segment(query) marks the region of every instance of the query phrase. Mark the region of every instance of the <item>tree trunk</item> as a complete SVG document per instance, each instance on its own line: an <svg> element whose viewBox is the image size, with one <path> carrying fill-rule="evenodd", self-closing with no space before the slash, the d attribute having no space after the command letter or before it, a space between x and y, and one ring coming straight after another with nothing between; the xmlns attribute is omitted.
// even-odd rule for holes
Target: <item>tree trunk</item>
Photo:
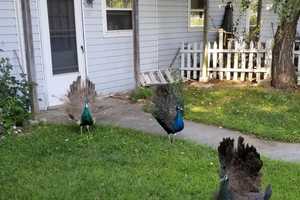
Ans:
<svg viewBox="0 0 300 200"><path fill-rule="evenodd" d="M286 21L282 21L277 30L274 41L274 45L272 55L272 83L271 83L273 87L281 89L294 88L296 87L296 72L293 59L293 51L294 43L296 35L297 23L299 18L299 14L290 22Z"/></svg>

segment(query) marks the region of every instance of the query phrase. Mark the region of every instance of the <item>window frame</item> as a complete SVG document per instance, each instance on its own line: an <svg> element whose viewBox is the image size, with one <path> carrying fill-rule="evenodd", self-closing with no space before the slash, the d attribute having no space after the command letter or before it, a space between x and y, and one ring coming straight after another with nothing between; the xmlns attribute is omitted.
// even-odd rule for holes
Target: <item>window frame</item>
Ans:
<svg viewBox="0 0 300 200"><path fill-rule="evenodd" d="M133 26L132 29L116 30L108 30L107 25L107 11L131 11L132 15L133 13L133 8L108 8L106 4L106 0L102 0L102 9L103 27L103 31L104 37L126 37L133 36ZM131 20L133 20L132 18Z"/></svg>
<svg viewBox="0 0 300 200"><path fill-rule="evenodd" d="M191 26L191 13L194 12L201 12L201 10L204 14L205 15L205 9L192 9L192 3L191 1L193 0L188 0L188 31L191 32L203 31L204 27L204 22L203 25L197 26ZM205 21L205 16L204 17L203 21L204 19ZM209 0L205 0L207 1Z"/></svg>

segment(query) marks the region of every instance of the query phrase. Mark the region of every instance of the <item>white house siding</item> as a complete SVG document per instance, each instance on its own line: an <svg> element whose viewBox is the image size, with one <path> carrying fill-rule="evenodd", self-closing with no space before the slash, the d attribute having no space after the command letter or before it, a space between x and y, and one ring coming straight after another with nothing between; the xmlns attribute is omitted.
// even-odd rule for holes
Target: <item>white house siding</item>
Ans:
<svg viewBox="0 0 300 200"><path fill-rule="evenodd" d="M22 44L19 32L20 32L19 18L17 18L17 5L15 1L16 0L7 0L5 1L0 1L0 49L2 49L2 52L0 52L0 57L5 58L3 57L9 58L10 62L14 67L14 71L15 75L16 75L22 72L25 68L24 62L22 54Z"/></svg>
<svg viewBox="0 0 300 200"><path fill-rule="evenodd" d="M154 70L158 68L158 28L159 28L157 15L158 17L157 8L157 1L155 0L140 0L139 9L139 27L140 31L139 35L140 41L140 59L141 71L145 71Z"/></svg>
<svg viewBox="0 0 300 200"><path fill-rule="evenodd" d="M273 38L276 32L278 23L278 17L276 13L275 13L273 9L270 9L272 5L272 0L265 0L264 2L263 0L262 15L262 20L261 24L262 24L261 28L261 32L260 37L262 41L265 41ZM300 36L300 22L298 22L297 33L298 36Z"/></svg>
<svg viewBox="0 0 300 200"><path fill-rule="evenodd" d="M8 57L13 65L14 69L16 75L23 71L26 73L26 69L24 47L22 24L22 18L20 10L20 0L2 0L0 3L0 49L4 50L4 52L0 53L0 57ZM39 105L42 110L46 107L46 101L44 87L44 74L42 69L41 50L41 44L39 34L39 22L38 5L36 0L32 0L31 4L32 14L33 39L34 43L35 63L36 74L37 76Z"/></svg>
<svg viewBox="0 0 300 200"><path fill-rule="evenodd" d="M103 30L103 14L102 3L105 3L105 0L95 0L92 7L87 5L84 6L84 22L86 45L87 60L89 77L96 85L98 92L107 94L108 93L119 92L133 89L135 85L133 65L133 41L132 36L118 36L120 37L105 36Z"/></svg>
<svg viewBox="0 0 300 200"><path fill-rule="evenodd" d="M47 108L47 103L48 105L47 98L47 94L46 81L44 69L43 59L42 48L41 32L40 5L40 0L31 0L31 6L32 26L33 40L34 54L35 70L37 84L37 88L39 107L43 110Z"/></svg>
<svg viewBox="0 0 300 200"><path fill-rule="evenodd" d="M188 0L158 0L158 21L159 25L158 38L158 44L159 66L161 68L165 68L169 66L176 53L182 42L198 42L202 41L203 37L203 31L195 31L193 32L188 30ZM224 7L221 7L222 1L220 0L210 0L209 5L209 40L214 41L217 37L217 33L212 31L216 31L221 25L224 13Z"/></svg>

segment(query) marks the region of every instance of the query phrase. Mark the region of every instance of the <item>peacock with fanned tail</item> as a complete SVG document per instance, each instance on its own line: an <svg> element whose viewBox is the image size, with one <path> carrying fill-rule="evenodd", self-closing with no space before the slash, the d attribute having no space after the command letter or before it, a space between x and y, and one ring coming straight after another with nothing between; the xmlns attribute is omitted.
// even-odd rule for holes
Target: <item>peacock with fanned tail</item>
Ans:
<svg viewBox="0 0 300 200"><path fill-rule="evenodd" d="M76 81L75 81L71 84L70 89L68 92L67 97L65 103L65 110L70 119L77 122L80 126L80 130L82 134L84 127L89 133L90 131L90 127L94 125L95 123L95 119L94 121L92 110L96 109L95 104L95 102L97 94L95 89L95 85L88 79L82 80L80 76L79 76Z"/></svg>
<svg viewBox="0 0 300 200"><path fill-rule="evenodd" d="M218 148L219 159L220 165L220 177L221 177L219 189L215 199L220 200L270 200L272 193L272 189L270 185L266 188L265 192L260 192L261 184L261 179L262 175L260 171L263 166L263 162L260 158L260 154L259 154L254 146L244 145L244 138L239 137L238 142L237 149L235 149L234 144L234 139L226 138L221 142Z"/></svg>
<svg viewBox="0 0 300 200"><path fill-rule="evenodd" d="M160 125L167 133L169 137L170 142L173 143L174 139L174 135L175 135L184 129L184 103L182 95L182 87L181 83L172 83L168 84L165 84L154 86L152 101L152 107L151 112L153 116Z"/></svg>

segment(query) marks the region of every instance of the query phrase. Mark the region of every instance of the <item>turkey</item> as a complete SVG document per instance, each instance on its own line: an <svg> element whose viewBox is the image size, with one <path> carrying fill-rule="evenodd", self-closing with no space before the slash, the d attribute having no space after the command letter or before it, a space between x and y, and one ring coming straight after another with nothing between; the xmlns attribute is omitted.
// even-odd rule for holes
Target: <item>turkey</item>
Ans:
<svg viewBox="0 0 300 200"><path fill-rule="evenodd" d="M73 82L70 86L70 88L66 97L65 104L64 106L66 114L68 115L71 120L75 121L80 125L80 129L81 133L83 132L83 128L85 128L89 133L90 131L90 127L94 125L95 121L93 117L92 110L95 109L95 102L97 94L95 90L95 86L88 78L84 81L82 80L80 76L79 76L76 81Z"/></svg>
<svg viewBox="0 0 300 200"><path fill-rule="evenodd" d="M169 137L169 140L172 144L174 141L174 135L175 135L184 129L184 105L182 95L182 83L168 83L170 84L165 84L154 86L154 90L152 100L152 107L151 112L153 116L160 125L167 133Z"/></svg>
<svg viewBox="0 0 300 200"><path fill-rule="evenodd" d="M261 179L262 175L260 171L263 166L263 162L260 158L260 155L257 151L255 147L244 144L244 138L240 137L239 136L237 148L235 150L234 143L234 139L226 138L221 142L218 148L218 152L220 165L220 176L221 178L220 183L219 190L216 196L216 200L270 200L272 193L272 189L270 185L266 188L265 192L260 192L261 184Z"/></svg>

